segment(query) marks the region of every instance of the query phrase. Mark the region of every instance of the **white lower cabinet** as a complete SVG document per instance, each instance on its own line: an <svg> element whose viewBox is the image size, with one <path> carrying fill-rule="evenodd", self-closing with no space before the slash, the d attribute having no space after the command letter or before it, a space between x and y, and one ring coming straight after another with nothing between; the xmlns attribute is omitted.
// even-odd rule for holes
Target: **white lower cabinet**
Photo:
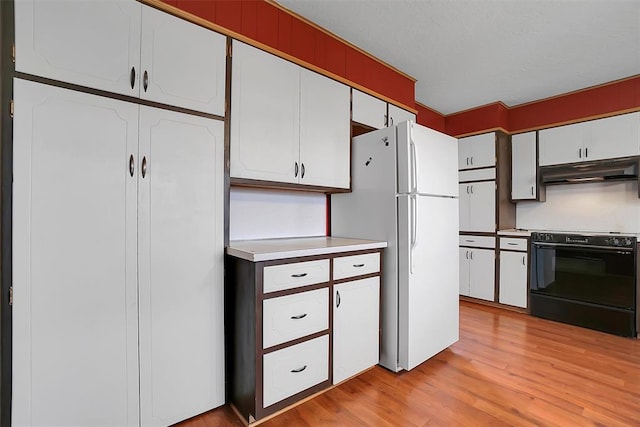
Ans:
<svg viewBox="0 0 640 427"><path fill-rule="evenodd" d="M333 329L333 383L336 384L357 374L377 364L379 360L379 315L380 281L379 277L375 277L334 285L333 306Z"/></svg>
<svg viewBox="0 0 640 427"><path fill-rule="evenodd" d="M494 301L495 290L495 249L460 248L460 294L466 296L490 301Z"/></svg>
<svg viewBox="0 0 640 427"><path fill-rule="evenodd" d="M26 81L14 80L13 292L12 421L13 425L96 425L109 426L168 425L224 404L223 257L223 168L223 122L166 111Z"/></svg>
<svg viewBox="0 0 640 427"><path fill-rule="evenodd" d="M528 284L527 280L528 274L528 257L526 252L522 252L500 251L500 267L499 290L499 303L525 308L527 307L528 293Z"/></svg>
<svg viewBox="0 0 640 427"><path fill-rule="evenodd" d="M378 363L379 348L380 272L381 251L377 248L358 251L347 251L294 258L277 258L259 261L233 256L227 256L227 273L229 277L226 298L229 380L229 401L248 423L259 420L296 402L357 374ZM283 249L283 241L272 247ZM332 252L340 247L331 246ZM314 246L316 254L320 248Z"/></svg>

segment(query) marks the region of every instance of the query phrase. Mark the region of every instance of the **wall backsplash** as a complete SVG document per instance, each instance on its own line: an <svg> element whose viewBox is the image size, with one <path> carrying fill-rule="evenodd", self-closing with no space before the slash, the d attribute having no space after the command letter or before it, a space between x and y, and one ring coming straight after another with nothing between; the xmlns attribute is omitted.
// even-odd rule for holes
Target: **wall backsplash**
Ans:
<svg viewBox="0 0 640 427"><path fill-rule="evenodd" d="M326 198L325 194L294 191L270 190L233 187L230 192L229 240L236 240L293 237L316 236L324 236L326 232Z"/></svg>
<svg viewBox="0 0 640 427"><path fill-rule="evenodd" d="M534 230L573 231L640 233L640 202L637 183L633 182L613 182L609 183L589 183L546 186L546 202L518 202L517 207L516 224L518 228Z"/></svg>

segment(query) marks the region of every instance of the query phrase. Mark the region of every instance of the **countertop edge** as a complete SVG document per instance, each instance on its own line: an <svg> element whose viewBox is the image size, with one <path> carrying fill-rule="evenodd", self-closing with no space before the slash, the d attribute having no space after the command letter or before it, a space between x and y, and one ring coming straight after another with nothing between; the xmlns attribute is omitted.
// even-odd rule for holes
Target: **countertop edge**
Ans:
<svg viewBox="0 0 640 427"><path fill-rule="evenodd" d="M278 260L292 258L319 255L326 255L345 252L357 251L373 249L378 249L387 247L387 242L377 242L363 243L351 245L314 248L290 250L266 253L251 253L230 247L226 247L226 253L231 256L242 259L254 262Z"/></svg>

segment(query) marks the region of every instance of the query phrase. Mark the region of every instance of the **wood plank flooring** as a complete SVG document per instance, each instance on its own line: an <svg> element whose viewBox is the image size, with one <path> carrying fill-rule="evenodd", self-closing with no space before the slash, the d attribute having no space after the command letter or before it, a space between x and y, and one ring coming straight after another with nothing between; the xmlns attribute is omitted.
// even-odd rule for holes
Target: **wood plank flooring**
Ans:
<svg viewBox="0 0 640 427"><path fill-rule="evenodd" d="M429 425L518 426L640 426L640 340L624 338L468 302L460 302L460 341L410 372L394 374L379 366L260 425L264 427L291 426L425 426ZM229 407L225 406L182 423L182 427L242 426Z"/></svg>

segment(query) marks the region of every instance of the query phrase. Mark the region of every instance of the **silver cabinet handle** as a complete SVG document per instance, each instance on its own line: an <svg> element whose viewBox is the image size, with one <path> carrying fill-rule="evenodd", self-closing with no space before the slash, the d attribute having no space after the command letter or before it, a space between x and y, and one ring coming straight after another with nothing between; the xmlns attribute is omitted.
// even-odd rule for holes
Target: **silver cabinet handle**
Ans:
<svg viewBox="0 0 640 427"><path fill-rule="evenodd" d="M533 197L534 193L534 186L531 186L531 194Z"/></svg>
<svg viewBox="0 0 640 427"><path fill-rule="evenodd" d="M135 163L133 154L130 155L129 164L129 168L130 176L132 176L133 178L135 167Z"/></svg>
<svg viewBox="0 0 640 427"><path fill-rule="evenodd" d="M471 194L473 194L473 184L472 186L471 184L470 189Z"/></svg>
<svg viewBox="0 0 640 427"><path fill-rule="evenodd" d="M580 148L579 151L579 158L582 158L582 148Z"/></svg>
<svg viewBox="0 0 640 427"><path fill-rule="evenodd" d="M299 373L303 371L307 368L307 365L304 365L303 367L291 370L291 373Z"/></svg>
<svg viewBox="0 0 640 427"><path fill-rule="evenodd" d="M467 249L466 254L466 259L469 259L469 252Z"/></svg>
<svg viewBox="0 0 640 427"><path fill-rule="evenodd" d="M339 291L336 291L336 307L339 307L341 302L341 300L340 296Z"/></svg>
<svg viewBox="0 0 640 427"><path fill-rule="evenodd" d="M469 239L465 239L466 242L473 243L475 242L475 240Z"/></svg>
<svg viewBox="0 0 640 427"><path fill-rule="evenodd" d="M307 273L299 273L297 274L292 274L291 277L295 278L299 278L307 276Z"/></svg>
<svg viewBox="0 0 640 427"><path fill-rule="evenodd" d="M394 124L394 120L392 116L390 116L390 126L393 126Z"/></svg>
<svg viewBox="0 0 640 427"><path fill-rule="evenodd" d="M301 178L304 178L305 172L305 167L304 163L301 163Z"/></svg>
<svg viewBox="0 0 640 427"><path fill-rule="evenodd" d="M294 177L297 177L298 175L299 168L298 166L298 162L295 162Z"/></svg>
<svg viewBox="0 0 640 427"><path fill-rule="evenodd" d="M512 246L516 246L517 244L518 243L508 242L507 244Z"/></svg>
<svg viewBox="0 0 640 427"><path fill-rule="evenodd" d="M130 77L130 84L132 89L134 88L135 84L135 80L136 74L135 67L133 67L131 68Z"/></svg>
<svg viewBox="0 0 640 427"><path fill-rule="evenodd" d="M364 267L365 264L364 263L362 264L353 264L354 269L355 268L359 268Z"/></svg>
<svg viewBox="0 0 640 427"><path fill-rule="evenodd" d="M148 74L147 70L145 70L143 76L143 88L145 92L147 92L148 84L149 81Z"/></svg>
<svg viewBox="0 0 640 427"><path fill-rule="evenodd" d="M522 264L525 265L526 265L525 258L525 256L523 256L522 259Z"/></svg>
<svg viewBox="0 0 640 427"><path fill-rule="evenodd" d="M389 126L389 117L386 113L384 116L384 123L385 127Z"/></svg>
<svg viewBox="0 0 640 427"><path fill-rule="evenodd" d="M468 167L469 163L469 157L466 157L466 164Z"/></svg>
<svg viewBox="0 0 640 427"><path fill-rule="evenodd" d="M473 251L470 251L470 259L473 260Z"/></svg>
<svg viewBox="0 0 640 427"><path fill-rule="evenodd" d="M588 148L589 147L585 148L585 158L588 158Z"/></svg>
<svg viewBox="0 0 640 427"><path fill-rule="evenodd" d="M141 170L142 177L145 178L147 170L147 163L146 156L144 156L142 161Z"/></svg>
<svg viewBox="0 0 640 427"><path fill-rule="evenodd" d="M473 156L471 156L470 159L471 164L473 167Z"/></svg>
<svg viewBox="0 0 640 427"><path fill-rule="evenodd" d="M291 316L291 319L296 320L302 319L306 317L307 315L307 313L304 313L304 314L293 316Z"/></svg>
<svg viewBox="0 0 640 427"><path fill-rule="evenodd" d="M470 186L467 185L466 188L466 193L469 194L470 192Z"/></svg>

